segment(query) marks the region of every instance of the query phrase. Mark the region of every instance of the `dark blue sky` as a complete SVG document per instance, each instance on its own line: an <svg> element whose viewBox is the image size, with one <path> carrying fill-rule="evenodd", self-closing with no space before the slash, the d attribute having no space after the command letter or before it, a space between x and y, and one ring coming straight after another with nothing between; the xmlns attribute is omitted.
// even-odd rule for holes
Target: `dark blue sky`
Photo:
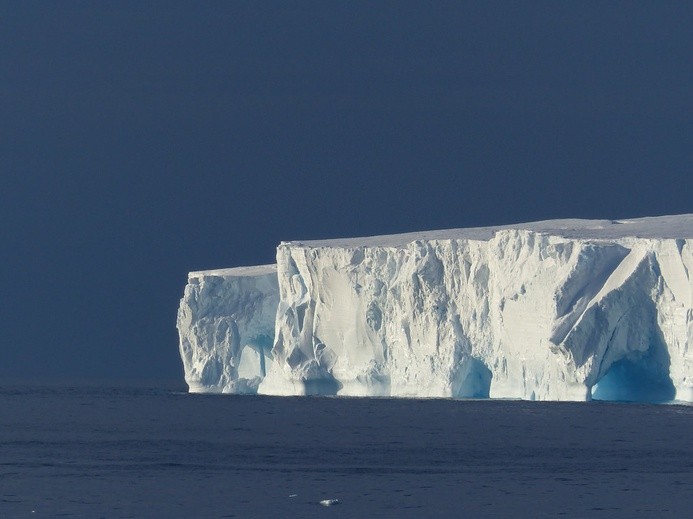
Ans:
<svg viewBox="0 0 693 519"><path fill-rule="evenodd" d="M182 380L175 327L176 309L189 270L272 262L279 240L366 235L569 217L625 217L693 212L693 6L686 2L394 2L24 1L0 1L0 262L2 269L0 380L64 378Z"/></svg>

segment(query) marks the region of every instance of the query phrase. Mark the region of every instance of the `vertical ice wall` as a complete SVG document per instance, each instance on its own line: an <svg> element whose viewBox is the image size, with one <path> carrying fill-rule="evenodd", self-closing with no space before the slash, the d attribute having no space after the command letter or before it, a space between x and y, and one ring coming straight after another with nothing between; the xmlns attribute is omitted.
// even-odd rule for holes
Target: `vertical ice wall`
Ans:
<svg viewBox="0 0 693 519"><path fill-rule="evenodd" d="M503 230L487 241L467 240L415 241L402 248L357 247L353 248L317 247L282 244L278 251L278 270L281 301L277 319L274 352L276 361L258 389L269 394L336 393L342 395L367 395L516 398L549 400L622 399L650 400L691 399L691 281L688 273L693 266L689 241L683 240L627 240L623 242L569 239L520 230Z"/></svg>
<svg viewBox="0 0 693 519"><path fill-rule="evenodd" d="M278 299L276 265L247 267L190 273L178 313L177 326L180 338L180 352L183 363L186 382L192 392L255 393L272 357L271 352Z"/></svg>
<svg viewBox="0 0 693 519"><path fill-rule="evenodd" d="M659 237L661 219L648 219L647 225L620 231L621 222L555 221L501 229L447 231L422 235L282 244L277 249L277 277L267 271L219 278L211 273L192 275L178 314L182 353L188 383L197 391L253 392L284 395L307 394L514 398L552 400L616 399L662 401L674 399L693 401L693 354L690 350L693 323L691 270L693 265L690 239ZM690 235L693 219L688 214L673 233ZM273 338L272 354L255 337ZM264 377L259 358L265 361Z"/></svg>

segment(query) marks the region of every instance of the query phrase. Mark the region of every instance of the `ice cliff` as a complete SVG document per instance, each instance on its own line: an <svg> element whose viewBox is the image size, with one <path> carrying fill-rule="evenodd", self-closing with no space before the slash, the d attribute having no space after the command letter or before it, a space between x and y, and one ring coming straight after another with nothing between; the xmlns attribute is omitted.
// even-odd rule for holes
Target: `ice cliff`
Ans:
<svg viewBox="0 0 693 519"><path fill-rule="evenodd" d="M271 354L275 316L279 301L277 285L277 269L275 265L190 272L178 313L178 327L180 339L180 349L186 381L192 392L256 393L258 386L265 374Z"/></svg>
<svg viewBox="0 0 693 519"><path fill-rule="evenodd" d="M693 401L693 353L690 348L693 331L693 214L617 221L559 220L492 228L460 229L364 238L282 243L277 248L277 265L190 273L177 317L185 376L191 391L292 395L325 394L368 396L510 398L545 400L586 400Z"/></svg>

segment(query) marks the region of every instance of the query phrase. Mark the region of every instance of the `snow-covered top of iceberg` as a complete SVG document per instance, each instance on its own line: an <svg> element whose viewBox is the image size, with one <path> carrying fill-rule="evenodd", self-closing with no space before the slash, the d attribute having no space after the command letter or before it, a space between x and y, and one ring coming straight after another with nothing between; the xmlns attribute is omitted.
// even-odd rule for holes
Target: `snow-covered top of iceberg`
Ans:
<svg viewBox="0 0 693 519"><path fill-rule="evenodd" d="M276 275L277 269L276 264L268 264L270 265L247 266L198 271L190 272L188 275L189 279L201 278L210 276L223 277L250 277L274 274Z"/></svg>
<svg viewBox="0 0 693 519"><path fill-rule="evenodd" d="M382 247L401 248L418 241L467 240L490 241L499 230L523 230L572 239L595 240L613 240L629 238L664 239L693 238L693 214L639 218L633 219L609 220L560 219L500 226L439 230L367 237L281 242L283 246L316 248L327 247L351 248L358 247Z"/></svg>

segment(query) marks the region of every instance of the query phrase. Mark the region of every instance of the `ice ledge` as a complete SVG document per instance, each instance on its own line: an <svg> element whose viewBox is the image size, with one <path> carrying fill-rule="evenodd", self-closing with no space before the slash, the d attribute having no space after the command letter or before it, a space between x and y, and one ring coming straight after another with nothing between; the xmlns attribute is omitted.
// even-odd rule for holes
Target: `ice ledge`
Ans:
<svg viewBox="0 0 693 519"><path fill-rule="evenodd" d="M558 220L492 228L462 229L366 238L281 243L277 251L277 265L192 272L180 306L178 322L185 375L191 391L280 394L331 394L365 396L402 396L522 398L544 400L586 400L591 399L664 401L693 399L693 355L690 348L693 325L691 270L693 214L617 221L587 220Z"/></svg>
<svg viewBox="0 0 693 519"><path fill-rule="evenodd" d="M256 393L259 383L265 375L267 363L271 361L271 351L274 334L274 320L279 301L276 265L259 266L191 272L188 276L188 283L179 306L177 324L180 340L180 352L183 363L185 378L191 392L240 393Z"/></svg>
<svg viewBox="0 0 693 519"><path fill-rule="evenodd" d="M201 271L193 271L188 274L188 279L201 279L207 277L250 277L268 275L276 275L277 268L276 264L268 264L270 265L248 266L238 267L217 269Z"/></svg>

